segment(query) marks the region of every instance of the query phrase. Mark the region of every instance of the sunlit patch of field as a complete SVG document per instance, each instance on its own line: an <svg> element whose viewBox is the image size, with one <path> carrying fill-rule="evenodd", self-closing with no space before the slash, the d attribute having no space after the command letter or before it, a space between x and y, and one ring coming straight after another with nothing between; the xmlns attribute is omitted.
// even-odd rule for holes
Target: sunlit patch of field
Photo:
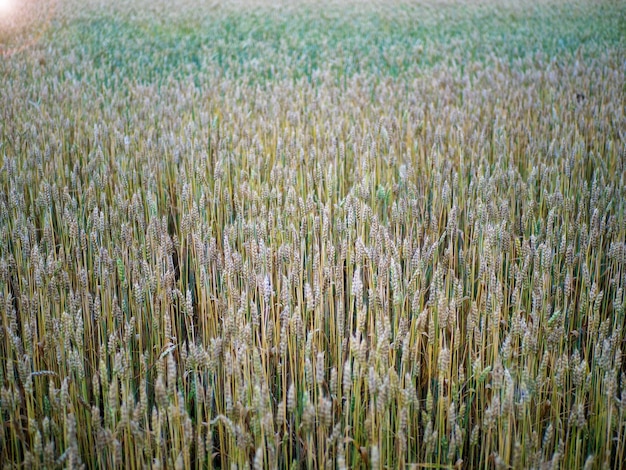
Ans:
<svg viewBox="0 0 626 470"><path fill-rule="evenodd" d="M0 0L0 57L7 57L35 46L46 33L55 14L57 6L56 0Z"/></svg>
<svg viewBox="0 0 626 470"><path fill-rule="evenodd" d="M626 264L626 86L625 5L620 2L307 2L40 1L13 5L0 20L0 262L0 458L8 468L115 468L619 468L626 459L626 366L624 361Z"/></svg>

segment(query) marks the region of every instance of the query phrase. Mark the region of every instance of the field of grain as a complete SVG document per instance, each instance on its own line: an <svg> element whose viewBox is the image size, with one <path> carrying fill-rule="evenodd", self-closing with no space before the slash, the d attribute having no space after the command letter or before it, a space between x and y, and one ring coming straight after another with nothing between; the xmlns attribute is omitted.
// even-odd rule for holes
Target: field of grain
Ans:
<svg viewBox="0 0 626 470"><path fill-rule="evenodd" d="M279 2L4 0L0 11L0 459L3 468L210 468L569 469L620 468L626 460L626 295L626 3L615 1Z"/></svg>

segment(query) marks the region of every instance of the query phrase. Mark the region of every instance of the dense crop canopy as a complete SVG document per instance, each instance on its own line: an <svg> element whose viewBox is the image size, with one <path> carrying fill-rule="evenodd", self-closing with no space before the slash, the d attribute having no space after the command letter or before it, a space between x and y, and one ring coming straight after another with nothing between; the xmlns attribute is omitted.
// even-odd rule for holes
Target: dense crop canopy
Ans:
<svg viewBox="0 0 626 470"><path fill-rule="evenodd" d="M38 13L21 23L0 19L0 450L3 465L49 468L250 468L619 468L626 458L626 368L624 364L626 264L626 156L625 7L621 2L428 2L295 4L182 2L169 10L165 1L86 2L33 0L28 8Z"/></svg>

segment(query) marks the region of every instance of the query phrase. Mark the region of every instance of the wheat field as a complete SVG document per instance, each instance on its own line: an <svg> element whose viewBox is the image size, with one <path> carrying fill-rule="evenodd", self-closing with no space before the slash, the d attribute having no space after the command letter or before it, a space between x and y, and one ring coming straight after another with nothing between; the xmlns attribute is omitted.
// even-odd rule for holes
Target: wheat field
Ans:
<svg viewBox="0 0 626 470"><path fill-rule="evenodd" d="M619 469L626 463L626 368L622 355L626 339L626 4L615 1L335 1L269 2L11 0L0 18L0 451L2 468L156 468Z"/></svg>

